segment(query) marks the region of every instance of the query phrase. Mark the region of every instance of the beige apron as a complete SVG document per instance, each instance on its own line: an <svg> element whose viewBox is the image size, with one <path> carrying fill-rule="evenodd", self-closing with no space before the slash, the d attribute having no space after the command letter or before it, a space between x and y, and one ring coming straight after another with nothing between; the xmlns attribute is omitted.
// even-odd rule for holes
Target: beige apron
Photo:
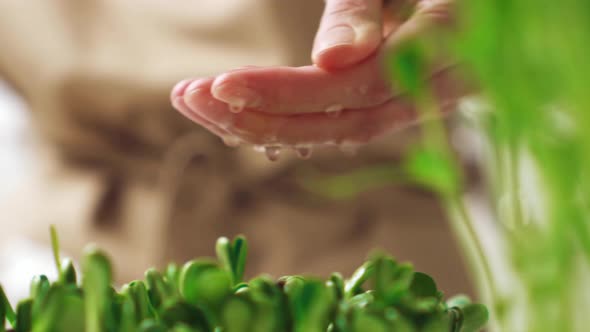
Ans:
<svg viewBox="0 0 590 332"><path fill-rule="evenodd" d="M220 140L179 115L171 107L167 96L174 83L186 77L209 76L241 65L308 65L312 41L324 2L319 0L141 0L57 0L53 1L0 0L0 74L27 99L36 130L39 170L5 206L4 213L19 223L10 225L12 232L25 232L37 240L47 240L46 225L57 223L65 250L77 258L85 242L96 242L112 254L120 280L139 277L144 269L173 260L180 262L196 256L212 255L216 237L246 233L251 243L249 275L266 272L276 275L299 273L325 274L335 269L350 274L373 248L383 248L403 260L411 260L421 269L433 274L450 293L467 289L463 268L437 203L429 194L407 187L393 186L363 193L354 198L336 201L310 193L300 185L301 174L332 175L393 161L413 137L410 133L398 134L366 148L354 159L332 150L317 151L311 161L299 161L288 153L274 164L245 146L236 150L225 147Z"/></svg>

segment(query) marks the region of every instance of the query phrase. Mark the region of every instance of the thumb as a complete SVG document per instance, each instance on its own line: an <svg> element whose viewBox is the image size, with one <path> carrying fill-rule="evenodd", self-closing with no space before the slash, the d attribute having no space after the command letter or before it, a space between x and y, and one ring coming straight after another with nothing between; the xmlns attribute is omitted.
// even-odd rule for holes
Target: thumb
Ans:
<svg viewBox="0 0 590 332"><path fill-rule="evenodd" d="M417 4L414 14L406 21L399 26L388 36L385 45L386 49L393 50L398 46L410 40L427 36L432 32L452 25L455 0L420 0Z"/></svg>
<svg viewBox="0 0 590 332"><path fill-rule="evenodd" d="M315 40L311 58L315 64L326 69L343 68L362 61L375 51L383 39L382 12L383 0L326 0L326 5Z"/></svg>

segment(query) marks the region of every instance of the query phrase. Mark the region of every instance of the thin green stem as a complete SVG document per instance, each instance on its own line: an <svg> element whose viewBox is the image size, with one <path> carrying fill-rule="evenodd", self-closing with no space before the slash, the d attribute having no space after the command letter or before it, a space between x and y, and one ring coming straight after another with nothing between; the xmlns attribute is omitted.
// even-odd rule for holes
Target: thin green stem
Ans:
<svg viewBox="0 0 590 332"><path fill-rule="evenodd" d="M53 253L54 258L58 274L58 276L61 276L62 272L61 260L59 250L59 241L56 229L54 225L50 225L50 231L51 241Z"/></svg>
<svg viewBox="0 0 590 332"><path fill-rule="evenodd" d="M489 147L489 154L488 159L484 161L484 164L489 165L485 170L487 174L483 175L487 186L489 189L493 198L501 197L501 193L505 192L505 184L503 181L506 177L506 170L504 169L504 165L502 161L502 151L497 138L492 133L495 128L493 128L494 124L488 123L477 129L479 129L486 136L484 137ZM499 210L499 203L498 199L492 199L494 212Z"/></svg>
<svg viewBox="0 0 590 332"><path fill-rule="evenodd" d="M486 288L489 290L490 302L495 304L497 299L497 290L494 281L492 271L481 242L476 232L464 202L461 197L461 183L458 183L456 192L441 194L441 199L444 202L449 213L449 218L453 221L456 235L465 249L473 251L474 255L472 259L469 263L474 274L477 275L478 264L481 264L481 274L483 278L478 279L479 292L482 296L486 292ZM423 95L420 99L421 110L426 118L433 118L435 119L424 124L424 139L426 144L432 148L436 149L451 162L456 170L461 169L454 157L452 148L450 144L449 138L442 122L437 116L440 112L439 108L430 95ZM461 182L461 178L457 180Z"/></svg>
<svg viewBox="0 0 590 332"><path fill-rule="evenodd" d="M509 144L507 148L508 149L509 179L509 189L511 192L510 196L513 214L512 216L515 227L520 227L524 225L524 219L523 215L522 206L520 202L520 188L519 165L519 151L517 142L512 142L512 144Z"/></svg>
<svg viewBox="0 0 590 332"><path fill-rule="evenodd" d="M480 293L484 293L488 288L490 297L490 302L495 303L498 297L491 267L489 263L482 244L473 226L473 222L462 199L457 195L443 199L451 215L450 218L455 224L456 230L456 234L465 249L473 252L474 256L473 260L470 264L474 268L481 263L481 271L483 279L479 281Z"/></svg>

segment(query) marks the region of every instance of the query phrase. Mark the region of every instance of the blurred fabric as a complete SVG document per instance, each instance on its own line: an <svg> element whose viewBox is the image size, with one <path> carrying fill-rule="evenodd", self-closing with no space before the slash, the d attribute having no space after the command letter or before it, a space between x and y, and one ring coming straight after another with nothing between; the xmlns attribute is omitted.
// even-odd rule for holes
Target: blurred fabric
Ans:
<svg viewBox="0 0 590 332"><path fill-rule="evenodd" d="M373 248L382 248L402 260L412 260L418 269L432 274L448 294L471 290L444 216L432 195L406 186L393 186L364 192L351 199L333 200L309 192L300 184L301 174L341 175L364 167L399 161L404 148L416 137L414 130L398 133L363 149L354 158L330 149L316 151L311 161L301 161L287 153L277 163L271 163L248 147L232 149L173 110L167 97L174 83L186 77L210 76L241 65L307 65L313 38L324 2L316 0L282 1L272 0L176 1L67 0L52 1L4 0L0 2L0 75L27 101L36 166L12 193L0 203L3 234L0 239L24 235L47 244L49 223L57 224L65 252L78 259L86 242L95 242L111 254L120 281L139 277L147 267L214 254L215 238L243 233L250 241L249 275L266 272L275 276L304 272L323 275L336 270L349 275Z"/></svg>

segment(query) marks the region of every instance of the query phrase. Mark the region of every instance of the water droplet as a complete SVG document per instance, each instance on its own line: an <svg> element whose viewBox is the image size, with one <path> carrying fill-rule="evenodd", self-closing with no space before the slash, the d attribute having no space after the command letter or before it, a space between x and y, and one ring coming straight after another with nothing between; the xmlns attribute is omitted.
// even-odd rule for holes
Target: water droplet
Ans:
<svg viewBox="0 0 590 332"><path fill-rule="evenodd" d="M306 160L310 158L312 154L312 147L310 146L297 146L294 148L297 156L301 159L302 159Z"/></svg>
<svg viewBox="0 0 590 332"><path fill-rule="evenodd" d="M341 113L343 109L343 106L339 104L335 104L330 106L324 111L326 112L328 116L333 117L338 117Z"/></svg>
<svg viewBox="0 0 590 332"><path fill-rule="evenodd" d="M368 86L366 85L361 85L359 88L359 92L361 95L365 95L368 91Z"/></svg>
<svg viewBox="0 0 590 332"><path fill-rule="evenodd" d="M253 148L254 151L262 153L265 152L265 147L261 145L254 145Z"/></svg>
<svg viewBox="0 0 590 332"><path fill-rule="evenodd" d="M238 137L234 136L226 136L222 137L222 139L225 145L226 145L229 147L236 147L240 146L241 142L241 141Z"/></svg>
<svg viewBox="0 0 590 332"><path fill-rule="evenodd" d="M266 146L265 148L264 146L266 156L269 161L276 161L278 160L281 149L281 147L279 146Z"/></svg>
<svg viewBox="0 0 590 332"><path fill-rule="evenodd" d="M244 109L245 105L246 104L244 100L240 100L229 104L229 108L230 112L235 113L239 113Z"/></svg>

